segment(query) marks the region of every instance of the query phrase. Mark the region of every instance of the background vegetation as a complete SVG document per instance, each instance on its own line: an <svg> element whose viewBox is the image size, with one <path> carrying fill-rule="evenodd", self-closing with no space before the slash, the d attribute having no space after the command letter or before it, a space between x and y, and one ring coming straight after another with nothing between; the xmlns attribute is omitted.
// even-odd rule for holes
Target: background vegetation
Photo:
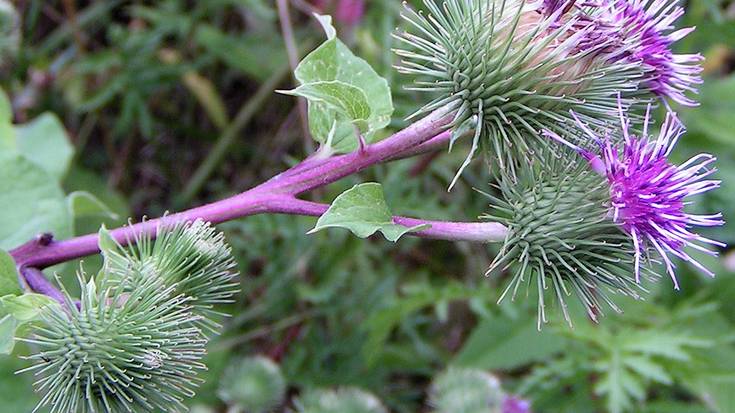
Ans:
<svg viewBox="0 0 735 413"><path fill-rule="evenodd" d="M429 382L450 364L494 372L507 391L532 401L535 412L735 412L735 252L707 265L717 270L717 279L711 280L688 268L680 270L683 291L675 292L667 281L654 286L646 303L619 299L624 315L609 315L597 326L578 315L573 330L556 320L537 332L534 297L495 305L505 277L482 277L495 251L482 245L404 239L394 245L377 236L365 242L337 229L306 236L315 219L262 215L222 225L240 263L242 291L229 313L225 333L211 344L206 380L193 404L199 413L226 410L225 366L239 364L242 356L260 354L279 362L287 387L283 409L293 408L298 395L317 387L355 386L376 394L393 412L427 412ZM0 202L0 248L11 248L43 229L54 229L60 238L94 231L104 222L108 227L221 198L250 187L307 155L314 147L304 135L295 98L272 93L293 86L275 1L267 0L150 1L0 0L0 85L8 95L21 153L46 171L32 179L0 169L0 192L7 195L21 178L38 190L25 204ZM689 130L678 150L679 161L701 150L717 155L723 187L692 208L723 211L728 222L735 221L735 2L723 0L689 0L683 25L699 27L680 44L682 51L703 53L707 58L699 108L680 111ZM477 161L462 177L467 182L447 194L447 187L466 151L461 150L383 165L314 194L325 203L357 182L380 180L394 212L431 219L473 220L486 209L483 198L468 188L485 186L486 166ZM359 22L338 21L339 36L390 82L397 110L391 129L401 128L403 117L420 106L425 98L403 90L408 81L392 69L391 34L399 24L400 1L371 0ZM3 411L30 411L37 400L31 389L32 376L12 374L25 364L13 356L0 358L0 399ZM323 39L322 31L308 13L315 4L292 0L291 15L298 50L304 53ZM66 195L82 190L95 194L108 208L73 201L69 210L39 223L28 206L75 199ZM706 233L732 245L735 235L730 224ZM71 263L54 269L69 278L80 264ZM98 258L85 259L85 269L94 271ZM330 12L333 2L316 2ZM15 353L28 354L23 345Z"/></svg>

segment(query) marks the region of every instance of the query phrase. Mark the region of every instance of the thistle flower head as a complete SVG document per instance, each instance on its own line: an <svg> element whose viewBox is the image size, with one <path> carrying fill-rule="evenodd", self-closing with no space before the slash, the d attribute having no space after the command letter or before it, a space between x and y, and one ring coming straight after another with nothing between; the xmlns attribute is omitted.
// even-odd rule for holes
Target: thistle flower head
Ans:
<svg viewBox="0 0 735 413"><path fill-rule="evenodd" d="M334 390L330 390L320 389L309 391L298 399L296 403L298 413L387 413L387 410L379 399L374 395L358 388L349 387L346 387Z"/></svg>
<svg viewBox="0 0 735 413"><path fill-rule="evenodd" d="M587 151L576 148L592 161L607 178L613 219L633 240L635 251L635 280L639 280L642 257L651 249L657 252L664 262L676 289L680 287L675 272L675 265L670 256L677 257L692 264L710 276L715 275L684 251L689 247L708 254L717 255L707 245L725 247L722 243L706 238L691 231L692 227L699 226L707 227L723 225L722 214L698 215L685 212L689 197L703 193L719 187L721 181L705 179L716 171L712 166L716 159L710 154L700 154L693 157L681 165L674 165L667 158L685 130L675 113L668 112L657 137L648 135L649 111L646 116L645 125L642 136L634 136L630 130L629 122L621 107L619 111L623 137L622 148L611 138L609 133L599 136L580 120L579 127L600 144L602 157L598 158Z"/></svg>
<svg viewBox="0 0 735 413"><path fill-rule="evenodd" d="M573 294L578 297L592 320L602 313L600 299L618 312L617 306L608 298L608 293L619 293L637 298L639 289L633 277L634 251L631 241L609 217L606 203L609 199L608 185L602 176L589 169L585 162L576 162L565 157L557 158L547 154L547 159L525 168L515 177L503 175L499 182L500 197L487 194L496 213L487 217L504 223L509 231L504 244L490 268L488 274L498 269L512 269L512 279L501 296L502 301L511 291L514 298L522 284L538 287L538 323L546 322L546 297L548 293L559 302L566 320L571 323L564 298Z"/></svg>
<svg viewBox="0 0 735 413"><path fill-rule="evenodd" d="M91 279L85 282L80 274L81 300L78 307L66 292L66 308L50 307L42 313L43 325L35 329L35 336L27 341L39 347L41 351L28 357L35 364L26 370L34 372L39 378L34 385L43 395L38 407L49 406L52 413L86 412L148 412L154 410L173 412L185 410L183 399L194 395L193 390L199 383L195 372L206 367L200 361L205 352L206 339L194 324L200 317L193 314L187 297L176 293L176 286L166 286L159 278L143 274L113 279L103 274L97 279Z"/></svg>
<svg viewBox="0 0 735 413"><path fill-rule="evenodd" d="M574 122L568 113L571 108L588 123L601 126L611 119L616 103L615 96L622 91L626 97L636 93L641 72L637 65L625 62L613 63L594 58L605 44L581 49L578 44L585 39L589 29L572 30L579 22L577 17L559 22L564 6L548 15L539 12L545 3L520 0L447 0L439 4L432 0L425 0L426 14L416 12L409 8L404 15L410 30L396 36L406 48L395 50L403 59L398 71L418 76L414 89L434 93L436 97L416 114L424 114L441 107L455 111L453 142L467 130L475 129L472 149L460 172L469 162L482 141L489 143L491 151L502 167L513 167L514 162L538 151L538 146L547 146L546 139L540 139L540 132L545 129L562 131Z"/></svg>
<svg viewBox="0 0 735 413"><path fill-rule="evenodd" d="M696 106L696 101L686 96L687 92L697 92L696 85L701 84L702 80L700 76L703 57L698 54L675 54L672 49L673 44L692 32L695 28L684 28L673 31L673 25L684 13L684 9L678 5L679 0L603 0L593 1L567 0L544 0L544 9L547 14L554 12L561 13L567 19L577 19L578 23L572 26L574 31L586 33L579 46L584 49L595 49L602 59L612 62L625 62L639 64L645 72L643 86L660 97L670 99L685 106Z"/></svg>
<svg viewBox="0 0 735 413"><path fill-rule="evenodd" d="M261 356L256 356L234 361L226 371L223 377L218 394L222 400L247 412L258 413L270 412L283 401L286 391L286 382L278 365L268 358Z"/></svg>
<svg viewBox="0 0 735 413"><path fill-rule="evenodd" d="M112 241L112 248L103 248L106 270L112 274L128 274L131 268L141 270L136 272L154 274L162 279L166 285L176 285L179 292L183 293L192 298L191 305L195 313L203 316L199 322L201 326L211 331L216 331L219 326L213 319L222 315L212 307L217 304L230 303L238 286L234 281L236 263L222 233L218 231L207 222L197 220L193 222L164 222L159 228L155 241L146 236L142 236L129 246L124 248Z"/></svg>
<svg viewBox="0 0 735 413"><path fill-rule="evenodd" d="M678 0L615 0L603 7L602 16L609 22L610 32L619 38L622 46L617 58L633 62L640 62L647 72L646 86L659 96L668 98L683 105L695 106L696 102L684 94L688 91L696 92L694 85L702 83L700 75L702 69L700 64L704 57L698 54L674 54L671 48L672 44L692 32L694 28L684 28L671 32L674 22L684 14L684 9L678 5Z"/></svg>

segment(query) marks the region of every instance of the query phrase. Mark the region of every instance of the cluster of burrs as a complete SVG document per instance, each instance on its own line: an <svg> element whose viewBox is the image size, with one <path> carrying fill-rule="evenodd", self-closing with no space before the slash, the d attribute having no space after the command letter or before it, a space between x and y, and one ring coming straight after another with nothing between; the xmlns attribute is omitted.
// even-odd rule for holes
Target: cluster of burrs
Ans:
<svg viewBox="0 0 735 413"><path fill-rule="evenodd" d="M656 279L661 262L678 290L676 257L713 276L688 250L716 255L724 245L693 232L693 227L723 225L721 214L697 215L684 211L694 196L718 187L720 182L712 179L714 156L700 154L677 166L668 158L685 129L668 102L690 107L697 104L690 96L701 82L701 55L674 54L671 45L693 29L674 30L673 24L685 11L673 0L538 0L424 0L425 12L407 8L404 17L410 27L396 36L401 43L399 71L416 76L416 89L431 93L433 98L417 115L448 107L454 113L452 142L474 130L471 152L457 174L481 151L489 161L498 183L488 193L493 211L488 217L504 223L509 229L507 238L489 271L510 269L511 281L502 296L515 295L522 285L538 287L539 325L546 320L547 300L557 301L567 321L571 320L565 298L575 294L594 320L602 313L603 302L617 311L609 293L640 297L642 278ZM650 109L661 101L667 113L657 133L648 132L654 120Z"/></svg>
<svg viewBox="0 0 735 413"><path fill-rule="evenodd" d="M38 352L28 357L34 364L27 369L38 377L35 386L42 395L39 407L48 406L52 413L186 411L184 400L192 396L198 383L197 372L206 368L202 362L209 334L217 331L219 314L213 309L214 305L230 302L238 286L233 281L235 263L221 233L203 221L160 225L155 242L146 236L139 237L128 247L122 247L104 230L100 232L100 248L105 259L103 269L95 276L86 276L82 270L78 273L80 300L76 302L64 288L65 301L64 305L47 307L33 336L25 341L38 348Z"/></svg>

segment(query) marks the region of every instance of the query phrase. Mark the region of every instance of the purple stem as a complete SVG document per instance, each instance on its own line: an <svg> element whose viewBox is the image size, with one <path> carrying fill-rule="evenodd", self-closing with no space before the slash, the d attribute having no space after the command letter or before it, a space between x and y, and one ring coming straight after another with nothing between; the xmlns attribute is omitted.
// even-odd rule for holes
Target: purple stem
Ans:
<svg viewBox="0 0 735 413"><path fill-rule="evenodd" d="M413 157L418 155L437 150L446 146L451 138L451 131L445 131L409 149L398 153L386 159L391 161ZM309 171L329 163L332 158L326 157L321 153L317 152L312 155L293 167L284 172L279 175L280 179Z"/></svg>
<svg viewBox="0 0 735 413"><path fill-rule="evenodd" d="M201 219L215 224L234 219L261 213L281 213L318 216L324 213L329 206L296 199L297 195L329 184L379 163L414 155L435 149L449 139L449 132L436 133L447 127L453 116L441 112L436 112L382 141L366 146L363 150L324 159L310 158L260 185L232 197L196 208L112 230L110 235L124 246L142 235L154 237L160 224L167 222L190 221ZM51 237L39 237L15 249L10 252L22 272L30 275L31 281L26 280L31 288L38 292L49 291L37 278L39 269L99 252L97 234L91 234L55 242ZM411 234L417 236L437 239L483 241L501 240L506 231L502 225L494 223L467 223L426 221L396 216L394 223L410 226L429 224L431 228Z"/></svg>
<svg viewBox="0 0 735 413"><path fill-rule="evenodd" d="M63 305L65 304L64 294L54 286L45 276L41 270L35 268L21 267L20 272L29 288L36 293L43 294L53 299Z"/></svg>
<svg viewBox="0 0 735 413"><path fill-rule="evenodd" d="M167 222L190 221L201 219L214 223L214 224L259 213L270 212L269 202L274 198L282 197L282 195L270 195L262 193L251 193L252 190L233 197L189 210L136 224L122 227L110 231L111 236L121 244L126 245L142 235L154 237L160 224ZM46 245L41 245L33 241L10 252L19 267L26 267L45 268L55 264L98 253L98 237L96 233L59 241L52 241Z"/></svg>
<svg viewBox="0 0 735 413"><path fill-rule="evenodd" d="M453 116L440 112L435 112L420 121L415 123L384 140L367 146L362 150L343 155L333 156L323 162L310 158L305 161L311 164L307 169L298 165L278 175L250 191L267 191L271 193L276 193L296 195L321 187L345 177L359 172L373 165L387 161L400 158L405 154L416 150L417 146L442 136L448 135L448 132L436 134L447 127Z"/></svg>
<svg viewBox="0 0 735 413"><path fill-rule="evenodd" d="M454 241L493 242L503 241L507 233L506 227L501 224L493 222L455 222L424 220L397 216L393 216L393 223L408 227L413 227L423 225L431 226L424 230L409 233L408 235L431 239ZM274 201L272 212L295 215L320 216L327 211L329 205L297 199L285 199L280 203Z"/></svg>

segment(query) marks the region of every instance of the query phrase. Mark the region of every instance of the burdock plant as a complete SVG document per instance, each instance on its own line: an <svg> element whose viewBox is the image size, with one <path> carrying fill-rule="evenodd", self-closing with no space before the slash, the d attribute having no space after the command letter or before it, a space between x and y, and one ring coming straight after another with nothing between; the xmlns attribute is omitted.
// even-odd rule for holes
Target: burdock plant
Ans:
<svg viewBox="0 0 735 413"><path fill-rule="evenodd" d="M567 301L574 296L596 322L606 306L617 310L613 295L644 296L642 278L657 279L663 266L679 289L675 268L678 258L712 274L688 252L692 249L715 255L723 244L696 234L693 227L722 225L720 214L696 215L686 211L693 197L720 186L712 178L714 157L701 154L678 166L669 157L685 131L669 104L696 105L692 95L700 81L700 56L673 54L672 45L692 30L672 28L683 12L674 0L615 0L607 1L545 0L425 0L423 12L405 8L406 27L397 33L398 70L415 77L415 89L428 92L427 103L414 112L415 123L380 141L379 129L388 124L393 108L388 83L338 39L329 17L318 16L328 39L301 62L295 73L300 85L290 93L308 99L312 134L322 147L311 157L256 187L225 200L110 231L59 241L44 234L10 252L26 289L48 297L32 336L25 339L36 351L30 358L42 404L55 412L106 412L181 411L194 390L208 337L220 330L221 305L230 302L236 290L233 259L223 236L212 225L255 214L276 213L319 217L313 232L338 226L363 238L379 232L393 243L405 235L441 240L503 243L487 275L511 274L501 297L515 296L521 287L537 289L539 329L547 319L547 308L556 303L571 324ZM468 134L472 136L469 154L449 187L454 186L473 158L482 155L492 170L487 187L479 189L490 205L481 222L448 222L393 216L379 183L359 184L337 197L331 205L302 200L298 196L384 162L419 155L448 144L450 148ZM492 379L482 374L450 372L436 381L432 398L438 410L454 411L453 387L460 378L477 384L481 408L528 408L516 400L486 399L495 389ZM81 295L78 301L46 279L40 269L101 251L106 261L98 275L79 273ZM302 397L301 411L386 411L369 393L336 391ZM258 406L246 405L248 392L224 386L222 396L234 405L261 411L277 404L281 397L254 400ZM655 134L650 108L662 101L669 113ZM268 362L243 372L270 380ZM10 270L5 278L15 281L18 276Z"/></svg>
<svg viewBox="0 0 735 413"><path fill-rule="evenodd" d="M232 412L263 413L273 411L282 401L286 392L286 383L279 367L274 361L262 356L257 356L235 360L225 371L218 393L221 399L230 405Z"/></svg>

